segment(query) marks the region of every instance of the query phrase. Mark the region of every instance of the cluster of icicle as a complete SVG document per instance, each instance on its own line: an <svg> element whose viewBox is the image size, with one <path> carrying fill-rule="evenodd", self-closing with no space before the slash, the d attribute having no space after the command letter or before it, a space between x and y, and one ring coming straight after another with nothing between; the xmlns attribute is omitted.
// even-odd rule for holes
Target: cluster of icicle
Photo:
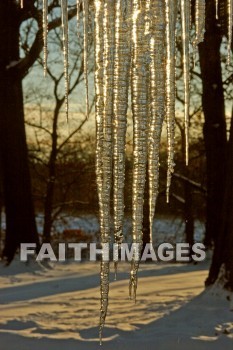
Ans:
<svg viewBox="0 0 233 350"><path fill-rule="evenodd" d="M90 6L94 7L95 77L97 139L96 144L96 169L100 214L101 243L109 243L112 237L111 212L112 195L113 195L114 241L120 246L123 240L125 160L126 131L129 93L131 97L131 107L133 118L133 141L132 242L142 245L142 228L144 195L147 166L149 179L150 235L152 244L152 228L156 201L158 193L159 169L159 154L162 125L166 120L168 153L167 168L167 202L169 198L169 189L174 168L175 100L176 81L175 76L176 50L175 46L177 21L180 17L181 22L183 57L184 96L185 104L184 118L186 135L186 163L188 164L189 89L190 45L195 53L197 46L204 38L205 22L205 0L195 0L195 40L191 42L190 34L191 0L77 0L77 20L83 30L84 62L84 76L86 83L86 98L88 115L88 53L90 29ZM68 0L60 0L62 22L66 108L68 116L69 74L68 69ZM101 300L100 323L100 342L108 306L109 282L109 262L101 261ZM132 259L129 287L130 296L136 301L137 277L140 252L135 251ZM41 0L43 7L44 67L46 74L47 62L48 0ZM229 53L231 49L233 0L228 0L229 21L228 25ZM21 7L23 7L23 0L19 0Z"/></svg>

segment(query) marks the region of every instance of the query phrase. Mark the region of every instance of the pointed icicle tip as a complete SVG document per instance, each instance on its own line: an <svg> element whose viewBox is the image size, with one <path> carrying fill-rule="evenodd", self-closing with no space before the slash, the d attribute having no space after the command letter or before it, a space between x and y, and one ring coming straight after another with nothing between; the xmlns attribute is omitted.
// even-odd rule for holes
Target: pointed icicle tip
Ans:
<svg viewBox="0 0 233 350"><path fill-rule="evenodd" d="M44 54L43 61L44 77L48 76L47 75L47 66L48 48L48 37L47 39L48 33L48 0L43 0L43 46L44 44L43 52Z"/></svg>
<svg viewBox="0 0 233 350"><path fill-rule="evenodd" d="M189 47L190 37L189 33L190 27L190 21L191 13L190 2L185 0L181 0L181 23L182 31L183 61L183 66L184 88L184 94L185 104L184 111L185 133L185 159L186 165L188 164L189 152L189 118L190 96L190 54Z"/></svg>
<svg viewBox="0 0 233 350"><path fill-rule="evenodd" d="M216 18L218 21L218 7L219 3L218 5L218 0L215 0L215 6L216 14L215 12Z"/></svg>
<svg viewBox="0 0 233 350"><path fill-rule="evenodd" d="M83 6L83 25L84 45L84 52L83 56L84 64L84 78L85 82L86 98L86 117L88 120L89 116L89 92L88 73L88 57L89 41L88 37L89 23L89 0L83 0L82 4Z"/></svg>
<svg viewBox="0 0 233 350"><path fill-rule="evenodd" d="M227 54L227 65L230 65L231 57L231 53L232 39L232 35L233 17L233 0L228 0L227 4L228 18L228 37Z"/></svg>
<svg viewBox="0 0 233 350"><path fill-rule="evenodd" d="M136 305L136 300L137 284L137 274L136 276L135 272L131 271L129 285L129 299L134 301ZM135 266L133 266L133 269L135 269Z"/></svg>
<svg viewBox="0 0 233 350"><path fill-rule="evenodd" d="M68 117L69 103L68 99L69 93L69 47L68 40L69 42L69 38L68 11L68 1L66 0L61 0L62 27L63 33L63 56L64 68L65 88L65 100L66 116L66 120L68 124Z"/></svg>
<svg viewBox="0 0 233 350"><path fill-rule="evenodd" d="M102 333L103 329L100 325L99 332L99 345L102 346Z"/></svg>

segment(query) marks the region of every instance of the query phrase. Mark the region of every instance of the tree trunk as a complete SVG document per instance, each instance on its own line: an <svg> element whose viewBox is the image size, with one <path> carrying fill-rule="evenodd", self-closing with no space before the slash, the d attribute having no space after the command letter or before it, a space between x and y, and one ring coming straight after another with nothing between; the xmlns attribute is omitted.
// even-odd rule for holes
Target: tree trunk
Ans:
<svg viewBox="0 0 233 350"><path fill-rule="evenodd" d="M232 109L231 127L230 134L230 138L228 142L228 153L227 172L227 176L225 190L225 198L224 207L222 212L223 222L223 228L222 232L226 232L226 239L222 241L224 244L224 248L222 252L223 256L223 263L225 263L225 269L226 277L227 281L225 287L233 291L233 260L232 256L233 248L233 111Z"/></svg>
<svg viewBox="0 0 233 350"><path fill-rule="evenodd" d="M43 242L48 243L51 241L51 235L52 221L53 223L52 216L52 211L53 201L55 182L55 170L54 172L52 168L52 171L50 171L50 176L49 176L47 184L45 201L44 208L44 218L43 237Z"/></svg>
<svg viewBox="0 0 233 350"><path fill-rule="evenodd" d="M184 196L185 200L184 209L185 231L185 240L187 244L188 242L191 248L194 243L194 219L193 214L192 195L192 191L189 183L185 182L184 185Z"/></svg>
<svg viewBox="0 0 233 350"><path fill-rule="evenodd" d="M49 172L47 185L46 192L44 207L44 217L43 240L45 242L50 242L51 238L51 231L53 220L52 216L53 208L53 202L55 186L56 174L56 165L58 149L57 148L57 142L58 138L57 131L58 125L58 120L60 109L65 99L57 100L56 101L56 105L53 118L52 141L52 147L49 160L48 167Z"/></svg>
<svg viewBox="0 0 233 350"><path fill-rule="evenodd" d="M20 244L24 242L31 242L39 244L38 236L36 228L34 210L32 198L30 177L28 160L24 119L22 84L22 77L11 73L11 66L14 62L19 60L19 31L20 23L19 8L16 1L10 0L6 0L0 2L0 91L0 152L2 165L4 200L6 215L6 237L3 255L9 263L13 258L15 253Z"/></svg>
<svg viewBox="0 0 233 350"><path fill-rule="evenodd" d="M233 262L232 258L233 242L233 141L233 115L231 125L230 138L227 142L224 102L224 94L222 80L220 50L222 35L226 30L226 26L219 27L215 17L215 6L214 1L208 0L206 4L207 5L205 42L199 45L200 58L203 87L203 107L205 118L204 136L205 138L207 163L207 188L208 192L207 205L207 229L206 244L209 244L212 238L214 241L214 252L211 266L208 277L206 281L206 285L213 284L220 277L225 281L225 287L233 291ZM220 17L221 23L224 18L227 24L226 16L225 1L220 1ZM223 271L223 276L219 275Z"/></svg>
<svg viewBox="0 0 233 350"><path fill-rule="evenodd" d="M202 98L203 110L205 119L204 130L204 136L206 152L207 172L207 202L206 225L206 233L205 244L209 246L217 241L217 237L220 230L221 222L221 208L223 200L223 187L225 182L226 162L226 129L223 86L222 79L220 52L220 47L222 39L222 35L215 15L215 1L211 0L206 0L206 29L204 42L199 45L200 62L203 90Z"/></svg>
<svg viewBox="0 0 233 350"><path fill-rule="evenodd" d="M193 208L192 189L190 184L187 180L183 182L184 195L184 199L185 201L183 211L183 216L185 223L185 240L190 246L191 248L194 243L194 221ZM183 173L186 178L189 178L189 170L188 166L185 165L186 159L186 149L185 132L184 128L180 128L181 136L182 149L183 167ZM192 254L190 249L190 258Z"/></svg>
<svg viewBox="0 0 233 350"><path fill-rule="evenodd" d="M224 277L226 281L225 287L233 291L233 261L232 257L233 245L233 179L233 115L233 111L232 113L231 128L230 133L230 137L228 143L227 164L226 179L225 188L222 188L224 195L224 199L222 204L221 217L221 227L215 247L214 252L212 263L206 285L213 284L218 278L221 267L224 265Z"/></svg>

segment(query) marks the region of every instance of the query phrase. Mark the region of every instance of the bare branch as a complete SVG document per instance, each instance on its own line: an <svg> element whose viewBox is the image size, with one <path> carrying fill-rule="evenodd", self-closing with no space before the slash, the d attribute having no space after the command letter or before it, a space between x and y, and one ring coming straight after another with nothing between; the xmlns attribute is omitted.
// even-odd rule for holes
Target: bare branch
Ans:
<svg viewBox="0 0 233 350"><path fill-rule="evenodd" d="M22 59L15 65L12 67L8 69L10 74L17 74L23 77L27 75L28 71L38 58L43 48L43 34L41 10L40 12L38 9L36 14L34 10L34 15L33 17L37 20L39 28L34 41L27 55ZM61 26L61 19L60 17L51 21L48 25L48 31L50 31L60 26ZM68 16L69 20L73 18L76 14L78 9L74 8L70 10L69 9Z"/></svg>
<svg viewBox="0 0 233 350"><path fill-rule="evenodd" d="M71 133L60 145L58 148L58 154L61 150L69 141L77 132L81 130L83 126L86 122L88 120L87 116L86 116L77 128L72 132ZM89 109L89 111L90 109L89 114L92 109L94 104L94 98L92 102L92 103Z"/></svg>
<svg viewBox="0 0 233 350"><path fill-rule="evenodd" d="M35 124L28 121L25 121L25 124L31 127L36 128L42 130L51 136L52 134L48 129L39 124Z"/></svg>
<svg viewBox="0 0 233 350"><path fill-rule="evenodd" d="M206 194L207 191L205 187L199 183L188 178L187 177L177 173L174 173L173 176L178 179L179 179L188 183L195 188L202 192Z"/></svg>
<svg viewBox="0 0 233 350"><path fill-rule="evenodd" d="M170 195L174 198L180 203L185 204L185 199L180 196L175 194L176 193L171 193Z"/></svg>

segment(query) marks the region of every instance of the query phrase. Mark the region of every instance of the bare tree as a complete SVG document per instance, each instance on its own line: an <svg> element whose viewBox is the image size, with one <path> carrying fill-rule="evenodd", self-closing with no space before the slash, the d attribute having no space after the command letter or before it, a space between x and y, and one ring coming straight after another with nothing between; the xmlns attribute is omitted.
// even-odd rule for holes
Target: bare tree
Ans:
<svg viewBox="0 0 233 350"><path fill-rule="evenodd" d="M31 84L27 87L30 91L29 107L35 98L37 99L37 112L32 119L29 112L26 123L34 133L34 138L38 146L29 154L35 159L46 166L47 172L43 176L46 182L44 193L44 217L43 240L49 243L51 236L51 230L54 219L61 211L68 195L68 190L74 180L63 182L63 197L58 208L54 209L54 197L56 185L60 185L58 179L57 169L59 157L66 157L71 148L71 144L83 128L87 120L87 116L82 111L85 107L85 102L79 97L80 106L80 113L74 113L70 111L67 123L64 110L65 98L63 83L64 76L60 54L62 45L61 36L57 28L50 37L50 44L53 49L53 54L49 62L47 73L48 78L46 80L47 90L44 94L43 88L35 87ZM83 87L84 75L83 48L82 43L83 39L81 35L77 36L77 33L74 28L75 22L70 25L70 40L72 44L70 48L70 63L69 67L70 73L69 79L70 83L68 94L71 104L73 99L77 100L79 90L76 88L81 84ZM39 57L37 61L42 71L43 67L43 60ZM93 72L93 63L89 63L89 73ZM89 112L90 113L93 107L94 101L93 96ZM78 150L72 144L72 152L78 152ZM49 109L48 113L43 113L43 109ZM69 168L65 177L69 179ZM42 143L44 146L45 152L42 152ZM91 48L88 55L92 55ZM90 48L93 46L90 40ZM34 96L32 91L35 92Z"/></svg>
<svg viewBox="0 0 233 350"><path fill-rule="evenodd" d="M31 190L31 184L28 161L26 137L24 122L24 111L22 81L38 58L43 48L42 10L37 1L31 0L24 0L24 7L21 9L18 1L12 0L0 1L0 35L1 39L0 70L0 108L1 112L0 125L0 146L4 195L4 203L6 215L6 233L5 246L3 251L3 255L9 263L13 258L18 247L21 242L34 242L39 245L38 236L35 221L34 209ZM48 30L49 32L61 25L61 20L56 9L59 5L57 0L50 2L49 11L49 21ZM37 25L33 26L33 35L28 35L29 40L19 40L21 31L22 24L32 21ZM76 3L74 1L69 9L69 19L75 16L76 12ZM23 42L26 55L21 57L20 49Z"/></svg>
<svg viewBox="0 0 233 350"><path fill-rule="evenodd" d="M227 37L227 29L225 23L227 23L227 2L224 0L219 1L219 19L216 19L215 12L215 3L211 0L206 0L206 29L204 42L199 45L199 49L201 73L203 92L202 96L203 110L205 118L204 135L206 151L207 167L207 228L206 244L210 244L213 239L214 245L214 252L213 259L206 285L213 284L218 278L222 267L223 275L223 281L225 278L225 286L233 290L233 271L232 260L233 238L232 213L232 202L233 198L232 183L233 174L232 157L233 144L232 139L233 128L231 127L229 140L227 136L226 109L225 105L228 97L225 91L226 85L224 81L224 76L221 53L223 36ZM230 75L225 79L228 83L232 81L232 74L225 70Z"/></svg>

